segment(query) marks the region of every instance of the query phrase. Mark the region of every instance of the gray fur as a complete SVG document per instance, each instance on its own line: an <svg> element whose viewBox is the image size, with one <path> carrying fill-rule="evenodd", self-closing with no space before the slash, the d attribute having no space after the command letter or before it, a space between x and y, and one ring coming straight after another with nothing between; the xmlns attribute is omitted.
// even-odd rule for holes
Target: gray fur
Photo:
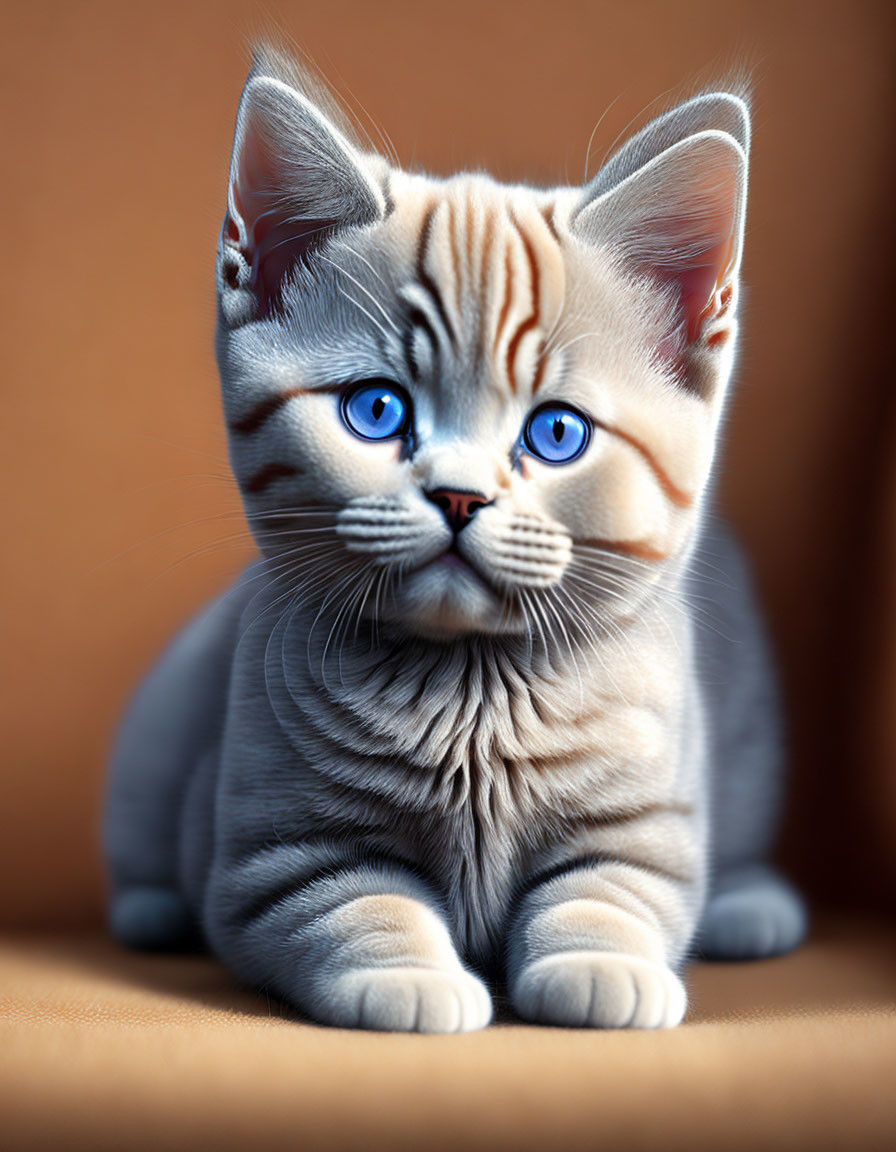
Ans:
<svg viewBox="0 0 896 1152"><path fill-rule="evenodd" d="M694 949L723 958L760 957L793 948L806 928L801 900L767 865L780 800L783 756L775 678L743 559L726 529L703 512L735 330L733 303L718 306L687 353L684 379L663 358L673 290L633 274L617 241L649 190L654 219L692 193L697 202L685 242L644 222L641 250L676 270L733 235L717 280L735 294L742 234L748 128L740 102L718 95L640 138L589 191L505 189L479 176L441 183L403 174L364 154L300 96L290 119L288 77L265 89L255 70L241 106L228 212L218 260L218 352L233 465L263 557L173 642L135 698L114 749L105 824L113 932L136 947L181 946L197 933L235 974L330 1024L440 1033L484 1026L492 1014L485 979L506 979L516 1011L532 1021L602 1027L675 1025L686 1010L681 968ZM247 186L253 169L240 164L249 115L305 131L288 166L320 205L339 204L333 231L297 255L272 305L252 277L261 250L246 205L260 219L283 203L282 188ZM364 443L345 431L333 382L387 377L414 395L415 436L402 447ZM595 414L594 442L580 462L559 469L524 460L516 429L534 404L568 396ZM428 493L447 488L483 493L483 508L454 534ZM735 201L717 206L719 155ZM446 563L451 541L464 563Z"/></svg>

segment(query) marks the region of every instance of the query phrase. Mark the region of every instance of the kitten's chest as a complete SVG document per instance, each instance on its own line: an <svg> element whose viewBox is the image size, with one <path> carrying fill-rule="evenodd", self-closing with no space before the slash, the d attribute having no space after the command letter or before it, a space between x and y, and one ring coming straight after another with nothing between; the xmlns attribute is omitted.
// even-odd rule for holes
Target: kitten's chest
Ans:
<svg viewBox="0 0 896 1152"><path fill-rule="evenodd" d="M469 956L485 963L496 955L508 910L518 889L576 823L628 808L659 788L671 762L668 677L651 687L649 671L618 670L611 683L582 665L566 670L535 660L521 667L501 652L471 644L435 651L429 648L388 651L364 661L348 653L340 669L325 678L308 674L314 665L302 660L290 669L278 712L316 785L302 794L303 817L316 832L350 834L372 849L412 863L446 896L457 938Z"/></svg>
<svg viewBox="0 0 896 1152"><path fill-rule="evenodd" d="M639 777L669 758L674 696L666 679L651 687L649 676L630 677L626 694L618 676L610 681L588 668L530 665L520 669L499 650L460 645L434 654L429 650L391 653L362 667L346 664L337 683L300 675L289 682L290 735L321 776L426 818L460 825L498 829L506 839L520 824L528 833L586 802L612 805L632 784L630 769Z"/></svg>

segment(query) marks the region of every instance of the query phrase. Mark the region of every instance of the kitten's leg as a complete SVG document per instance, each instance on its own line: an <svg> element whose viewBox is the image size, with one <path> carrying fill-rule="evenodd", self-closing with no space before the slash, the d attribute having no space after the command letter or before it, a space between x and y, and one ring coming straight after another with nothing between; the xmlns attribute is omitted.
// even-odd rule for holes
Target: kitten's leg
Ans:
<svg viewBox="0 0 896 1152"><path fill-rule="evenodd" d="M723 960L747 960L776 956L791 951L803 941L807 932L808 918L805 904L794 888L770 866L759 863L732 869L717 878L704 914L696 942L696 948L706 959Z"/></svg>
<svg viewBox="0 0 896 1152"><path fill-rule="evenodd" d="M693 883L656 869L636 866L620 859L594 857L592 861L574 861L532 884L522 901L511 932L508 950L508 982L514 1007L523 1018L546 1024L608 1028L656 1028L678 1025L686 1010L686 992L674 968L680 963L691 934L697 902Z"/></svg>
<svg viewBox="0 0 896 1152"><path fill-rule="evenodd" d="M730 531L720 521L709 520L703 544L710 567L700 566L692 577L705 601L712 604L713 627L696 629L710 739L713 828L710 893L695 946L707 958L723 960L756 959L788 952L803 942L809 917L800 894L768 863L779 819L786 769L780 695L765 630L754 598L747 563ZM726 574L723 582L717 578L719 568Z"/></svg>
<svg viewBox="0 0 896 1152"><path fill-rule="evenodd" d="M111 885L108 916L111 933L124 944L140 948L180 948L197 944L195 921L182 886L179 847L183 801L193 775L212 758L216 761L237 621L243 604L238 589L213 603L178 635L139 688L121 724L112 757L104 817L103 838Z"/></svg>
<svg viewBox="0 0 896 1152"><path fill-rule="evenodd" d="M435 896L413 873L398 864L374 860L358 864L358 852L340 852L335 846L279 845L261 848L246 861L214 869L206 906L206 932L218 955L236 973L254 985L269 988L324 1024L380 1030L437 1033L466 1031L484 1027L491 1018L491 1001L484 984L461 965Z"/></svg>

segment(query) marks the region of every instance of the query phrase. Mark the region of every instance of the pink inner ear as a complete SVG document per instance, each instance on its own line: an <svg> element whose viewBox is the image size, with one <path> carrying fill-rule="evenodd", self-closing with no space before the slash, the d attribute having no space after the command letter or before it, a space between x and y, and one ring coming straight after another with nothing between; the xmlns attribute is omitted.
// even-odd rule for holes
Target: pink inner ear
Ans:
<svg viewBox="0 0 896 1152"><path fill-rule="evenodd" d="M272 212L258 219L255 230L256 244L251 260L251 273L250 286L257 298L260 316L264 317L270 314L279 299L281 290L287 274L303 257L310 246L321 238L337 221L330 220L276 218Z"/></svg>
<svg viewBox="0 0 896 1152"><path fill-rule="evenodd" d="M288 203L283 194L284 177L282 162L265 137L264 130L248 116L237 171L231 189L233 207L244 223L245 241L240 245L240 226L227 214L224 230L225 237L239 247L251 269L250 288L256 297L259 317L268 317L276 305L286 276L314 242L337 222L332 219L308 219L298 214L296 202Z"/></svg>
<svg viewBox="0 0 896 1152"><path fill-rule="evenodd" d="M655 273L660 282L674 287L679 298L681 321L674 332L660 344L659 353L662 359L672 362L678 362L688 346L700 340L706 323L715 313L713 306L731 261L734 243L733 238L728 238L709 249L699 257L700 263L691 263L684 267L674 269L662 268Z"/></svg>
<svg viewBox="0 0 896 1152"><path fill-rule="evenodd" d="M684 316L688 343L695 343L700 337L707 314L717 288L719 271L716 264L691 268L677 277Z"/></svg>

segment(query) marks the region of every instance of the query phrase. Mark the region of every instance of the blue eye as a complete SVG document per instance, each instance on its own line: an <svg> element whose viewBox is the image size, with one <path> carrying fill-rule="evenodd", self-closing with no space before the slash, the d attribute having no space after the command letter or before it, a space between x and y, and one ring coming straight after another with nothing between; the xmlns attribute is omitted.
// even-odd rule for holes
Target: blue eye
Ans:
<svg viewBox="0 0 896 1152"><path fill-rule="evenodd" d="M541 460L550 463L567 463L578 457L587 447L591 431L590 421L569 408L557 406L547 406L539 409L531 415L525 427L523 439L526 448Z"/></svg>
<svg viewBox="0 0 896 1152"><path fill-rule="evenodd" d="M407 427L410 404L403 392L396 386L387 381L383 381L357 386L345 396L342 405L342 417L349 429L359 437L372 440L383 440L393 438L403 434Z"/></svg>

